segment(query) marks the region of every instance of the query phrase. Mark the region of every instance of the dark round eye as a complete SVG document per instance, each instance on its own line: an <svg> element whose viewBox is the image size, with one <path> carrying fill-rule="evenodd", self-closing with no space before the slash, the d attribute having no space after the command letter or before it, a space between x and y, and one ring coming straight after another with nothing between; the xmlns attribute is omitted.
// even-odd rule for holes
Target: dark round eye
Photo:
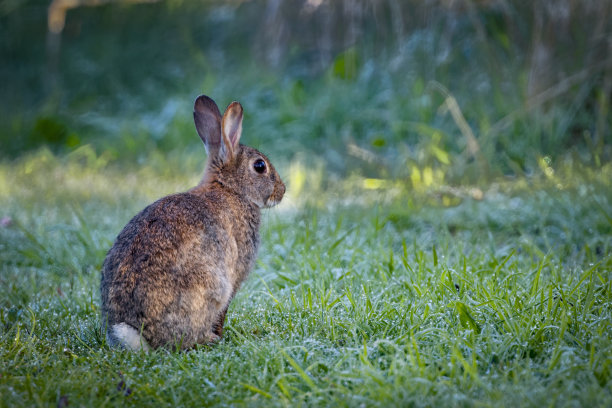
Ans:
<svg viewBox="0 0 612 408"><path fill-rule="evenodd" d="M253 167L256 172L260 174L264 173L266 170L266 164L264 160L260 159L259 159L254 162Z"/></svg>

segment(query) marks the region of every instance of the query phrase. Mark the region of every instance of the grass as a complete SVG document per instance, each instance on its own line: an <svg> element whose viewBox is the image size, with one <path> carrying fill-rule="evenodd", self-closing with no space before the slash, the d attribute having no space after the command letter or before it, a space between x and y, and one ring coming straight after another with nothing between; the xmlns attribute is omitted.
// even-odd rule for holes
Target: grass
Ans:
<svg viewBox="0 0 612 408"><path fill-rule="evenodd" d="M481 200L455 194L453 204L445 207L439 191L404 188L382 195L380 190L350 188L358 199L340 201L332 190L291 192L281 207L265 212L260 255L256 267L230 307L224 339L218 344L182 354L165 351L141 354L109 349L100 333L99 300L99 272L102 260L116 235L133 214L158 196L188 187L196 181L201 164L196 161L181 164L189 171L166 171L167 158L151 159L147 165L127 169L108 164L90 151L59 158L44 150L0 166L0 202L5 226L0 229L0 395L1 406L210 406L392 406L611 406L612 356L612 188L612 169L608 164L598 169L556 169L556 181L544 175L488 185ZM281 164L281 175L294 180L296 169ZM315 194L323 198L304 205L305 198Z"/></svg>

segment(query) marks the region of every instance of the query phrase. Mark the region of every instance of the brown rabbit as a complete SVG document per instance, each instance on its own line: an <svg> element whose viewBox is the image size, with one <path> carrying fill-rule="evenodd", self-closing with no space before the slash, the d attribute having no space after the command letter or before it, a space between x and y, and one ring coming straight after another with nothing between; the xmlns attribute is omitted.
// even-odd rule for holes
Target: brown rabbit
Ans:
<svg viewBox="0 0 612 408"><path fill-rule="evenodd" d="M101 281L102 316L109 344L133 350L166 347L185 349L198 344L216 342L222 335L224 322L229 303L254 264L259 242L260 209L273 206L280 202L286 187L267 157L255 149L239 144L242 130L243 108L238 102L231 102L222 117L215 101L201 94L195 101L194 118L197 131L204 143L208 154L207 166L201 182L189 191L165 197L148 206L125 226L107 255L103 265Z"/></svg>

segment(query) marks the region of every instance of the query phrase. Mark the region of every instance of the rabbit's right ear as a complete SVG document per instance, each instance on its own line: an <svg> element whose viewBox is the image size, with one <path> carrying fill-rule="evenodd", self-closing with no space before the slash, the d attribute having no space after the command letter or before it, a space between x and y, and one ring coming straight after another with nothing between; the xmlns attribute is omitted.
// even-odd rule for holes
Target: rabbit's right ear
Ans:
<svg viewBox="0 0 612 408"><path fill-rule="evenodd" d="M242 131L243 109L239 102L233 101L226 109L221 121L222 131L222 139L227 150L226 153L228 158L232 158L238 148Z"/></svg>
<svg viewBox="0 0 612 408"><path fill-rule="evenodd" d="M221 129L221 122L222 118L219 110L215 102L209 97L205 95L201 95L195 100L194 107L194 120L197 132L204 143L208 156L218 155L220 150L224 148L222 140Z"/></svg>

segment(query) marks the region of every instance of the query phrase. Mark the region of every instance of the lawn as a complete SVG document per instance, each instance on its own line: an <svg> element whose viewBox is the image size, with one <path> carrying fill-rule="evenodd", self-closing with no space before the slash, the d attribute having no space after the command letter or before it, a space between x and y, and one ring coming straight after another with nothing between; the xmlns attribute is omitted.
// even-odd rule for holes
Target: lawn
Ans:
<svg viewBox="0 0 612 408"><path fill-rule="evenodd" d="M0 168L3 225L0 229L0 337L0 390L3 406L102 406L106 405L193 406L213 405L310 406L328 405L351 406L611 406L612 343L612 188L612 168L608 165L596 171L584 167L553 180L545 176L490 185L473 199L468 189L453 191L453 206L442 205L444 190L418 194L396 187L387 191L350 187L356 197L340 200L336 193L319 192L319 204L306 204L290 190L283 205L265 212L259 261L230 307L223 341L182 354L163 350L144 354L109 349L100 333L99 273L102 261L116 234L134 213L156 197L185 188L196 181L200 166L194 162L190 173L158 173L153 165L130 169L95 163L100 159L82 152L60 158L42 151ZM297 170L279 169L287 179Z"/></svg>

